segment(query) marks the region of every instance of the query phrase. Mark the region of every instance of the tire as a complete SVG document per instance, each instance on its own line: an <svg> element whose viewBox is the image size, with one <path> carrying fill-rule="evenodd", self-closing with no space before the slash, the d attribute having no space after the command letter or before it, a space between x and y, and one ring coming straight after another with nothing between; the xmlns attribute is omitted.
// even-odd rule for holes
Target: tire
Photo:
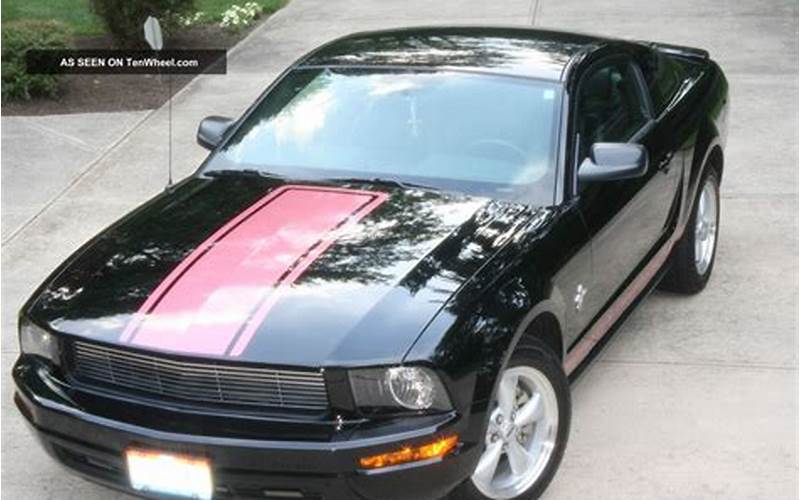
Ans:
<svg viewBox="0 0 800 500"><path fill-rule="evenodd" d="M567 444L571 417L571 406L569 382L558 358L540 342L534 340L518 347L500 376L496 396L489 408L487 434L481 458L471 476L447 497L452 500L531 500L539 497L547 487L558 469ZM504 394L515 393L520 415L531 401L529 388L538 388L539 419L535 423L518 427L505 422L505 427L498 425L497 416L505 413L498 400L502 398L504 383L513 379L515 375L519 378L518 389ZM516 486L502 487L502 480L515 477L511 464L510 450L528 449L528 466L525 474L518 474ZM476 479L482 464L490 464L490 450L499 445L504 447L497 462L494 474L490 474L484 469L484 478L492 477L489 481ZM525 417L514 414L517 422ZM536 443L546 443L541 449ZM518 469L522 462L516 461ZM550 451L541 451L549 446Z"/></svg>
<svg viewBox="0 0 800 500"><path fill-rule="evenodd" d="M669 263L669 268L660 285L661 289L682 294L696 294L705 288L713 270L717 246L720 208L719 185L719 176L713 168L706 168L699 184L698 192L693 205L691 216L681 238L678 242ZM709 226L706 216L706 233L698 225L703 217L702 212L709 210L704 199L704 195L709 196L708 201L713 202L713 226ZM698 243L698 238L703 238L705 234L705 240L710 241L710 250L702 250L703 246Z"/></svg>

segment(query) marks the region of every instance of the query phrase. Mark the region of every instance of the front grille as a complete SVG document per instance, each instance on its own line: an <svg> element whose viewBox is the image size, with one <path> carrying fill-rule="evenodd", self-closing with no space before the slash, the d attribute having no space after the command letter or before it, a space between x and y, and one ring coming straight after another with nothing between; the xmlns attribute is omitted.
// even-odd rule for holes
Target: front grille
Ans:
<svg viewBox="0 0 800 500"><path fill-rule="evenodd" d="M75 340L68 349L70 374L78 383L112 390L193 403L209 403L236 406L252 406L322 411L328 408L328 399L324 380L321 371L292 371L213 362L191 362L177 361L154 355L147 355Z"/></svg>

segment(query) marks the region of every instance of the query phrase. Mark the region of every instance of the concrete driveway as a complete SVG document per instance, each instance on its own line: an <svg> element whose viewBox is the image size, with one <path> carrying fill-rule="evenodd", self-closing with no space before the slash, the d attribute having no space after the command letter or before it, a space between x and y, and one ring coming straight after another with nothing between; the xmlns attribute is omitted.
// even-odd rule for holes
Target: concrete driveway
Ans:
<svg viewBox="0 0 800 500"><path fill-rule="evenodd" d="M545 499L794 499L798 491L798 218L798 96L797 3L792 1L630 0L582 2L574 0L447 1L295 0L252 34L230 54L228 76L201 76L180 93L174 104L175 169L179 176L189 174L205 155L193 141L197 122L206 114L238 115L284 67L304 52L333 37L355 30L412 24L463 23L532 24L545 27L672 42L707 48L726 71L731 82L732 118L727 152L718 261L707 291L691 299L656 293L645 302L574 385L574 427L564 463ZM15 314L22 302L49 272L87 238L163 188L166 165L166 111L160 110L139 117L119 116L135 128L106 134L104 144L91 143L106 129L96 117L80 115L46 124L53 131L89 145L86 162L71 156L69 172L55 172L76 142L53 136L44 142L21 127L31 125L3 117L2 371L2 460L3 498L113 498L119 495L67 474L40 451L13 407L9 370L17 352ZM55 170L30 176L31 158Z"/></svg>

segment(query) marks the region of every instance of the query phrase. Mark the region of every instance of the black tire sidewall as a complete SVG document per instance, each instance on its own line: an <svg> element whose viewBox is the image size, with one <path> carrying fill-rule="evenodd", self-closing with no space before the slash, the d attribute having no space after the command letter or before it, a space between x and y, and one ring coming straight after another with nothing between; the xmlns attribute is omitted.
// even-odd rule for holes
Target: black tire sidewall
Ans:
<svg viewBox="0 0 800 500"><path fill-rule="evenodd" d="M720 205L720 187L716 172L713 168L708 168L704 174L699 185L693 208L692 217L690 220L691 225L685 229L688 233L692 259L691 262L701 288L702 289L708 281L713 270L716 256L719 236ZM701 196L704 189L710 179L714 189L714 193L716 208L716 214L715 226L717 229L714 236L714 241L711 260L707 269L703 274L698 273L694 261L696 257L695 252L695 233L694 229L697 222L698 212Z"/></svg>
<svg viewBox="0 0 800 500"><path fill-rule="evenodd" d="M700 180L693 204L691 215L681 242L684 246L678 256L682 261L675 264L683 267L682 275L685 282L682 287L689 293L696 293L704 289L712 273L716 258L719 234L720 202L719 183L717 175L713 168L707 168ZM695 230L701 196L706 184L711 179L714 188L716 207L716 230L711 260L708 267L704 273L700 274L695 263Z"/></svg>
<svg viewBox="0 0 800 500"><path fill-rule="evenodd" d="M547 348L537 342L521 345L516 349L508 363L506 369L521 366L533 367L545 375L552 386L556 395L559 414L558 428L554 450L545 469L537 480L526 492L510 500L532 500L540 497L552 480L559 466L565 452L569 436L571 420L571 401L569 381L557 357ZM469 477L455 492L448 497L453 500L489 500L489 497L484 496L473 484Z"/></svg>
<svg viewBox="0 0 800 500"><path fill-rule="evenodd" d="M698 188L693 201L691 213L683 234L675 248L670 260L669 268L661 283L660 288L673 292L685 294L694 294L703 290L711 276L715 263L719 239L719 225L721 210L719 177L715 169L709 166L704 171L698 184ZM713 183L717 210L716 215L716 228L714 246L709 266L703 274L698 273L695 261L695 230L698 213L699 202L704 188L710 178Z"/></svg>

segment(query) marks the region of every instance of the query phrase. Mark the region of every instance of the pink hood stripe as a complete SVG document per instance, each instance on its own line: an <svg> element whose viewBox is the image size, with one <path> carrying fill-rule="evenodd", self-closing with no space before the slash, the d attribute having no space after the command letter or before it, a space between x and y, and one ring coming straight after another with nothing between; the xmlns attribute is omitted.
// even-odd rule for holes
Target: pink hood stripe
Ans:
<svg viewBox="0 0 800 500"><path fill-rule="evenodd" d="M385 201L388 196L383 193L333 188L297 186L285 186L275 190L255 203L219 229L202 243L173 270L156 288L143 304L122 335L121 341L141 347L193 354L238 356L242 354L284 289L292 285L335 240L343 226L355 224Z"/></svg>

